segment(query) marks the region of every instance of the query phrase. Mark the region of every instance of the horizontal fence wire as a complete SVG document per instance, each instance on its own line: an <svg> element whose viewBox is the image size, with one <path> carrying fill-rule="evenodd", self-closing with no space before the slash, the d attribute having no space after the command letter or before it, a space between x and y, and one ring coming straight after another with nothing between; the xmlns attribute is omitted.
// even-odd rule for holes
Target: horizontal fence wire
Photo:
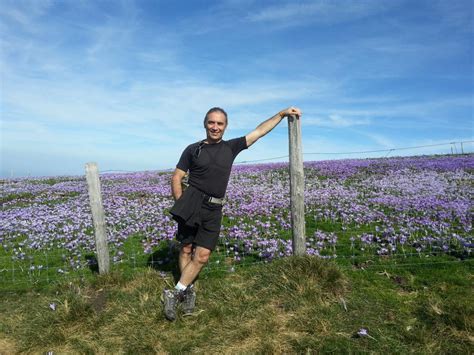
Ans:
<svg viewBox="0 0 474 355"><path fill-rule="evenodd" d="M333 156L342 155L369 154L372 153L387 153L387 157L390 153L398 151L414 149L430 148L434 147L449 146L454 147L456 154L460 154L457 151L457 144L461 145L460 149L462 150L461 154L465 154L472 153L471 151L464 153L462 145L465 143L474 143L474 140L468 140L466 141L457 141L444 143L424 145L415 146L407 147L401 147L382 149L359 151L337 152L302 152L303 156L314 155L335 155ZM275 160L288 158L289 155L280 156L253 160L239 161L234 164L243 164L259 162Z"/></svg>
<svg viewBox="0 0 474 355"><path fill-rule="evenodd" d="M82 280L98 273L97 262L94 258L89 262L82 262L81 267L70 269L65 261L62 265L50 265L48 259L44 260L40 269L34 262L34 257L32 257L29 264L12 258L3 256L0 261L4 265L9 265L0 270L1 285L0 291L10 290L29 286L33 287L71 280ZM334 255L330 254L321 256L345 269L361 269L369 270L383 268L396 268L420 265L433 265L463 262L470 262L474 260L471 253L459 254L459 250L451 249L446 251L436 250L426 250L422 252L399 252L381 255L375 253L358 255L354 249L352 253ZM178 251L175 244L163 249L161 255L146 254L142 251L135 249L131 251L120 260L111 264L111 271L115 270L136 272L150 268L154 269L162 276L170 275L173 269L177 271L177 255ZM277 257L270 259L259 258L243 252L238 260L229 252L221 242L218 247L219 249L204 269L203 275L218 272L233 272L238 268L256 265L268 264L283 257ZM453 257L453 260L436 260L440 256ZM343 245L334 247L339 250ZM351 246L347 242L344 247ZM111 248L112 254L115 248ZM30 266L35 266L34 270Z"/></svg>
<svg viewBox="0 0 474 355"><path fill-rule="evenodd" d="M470 257L464 259L442 260L436 260L436 255L449 255L449 253L434 253L430 255L419 256L419 262L414 262L409 256L417 256L413 254L395 257L379 256L375 255L371 257L368 256L362 257L340 256L336 258L327 260L328 262L335 263L342 269L367 271L383 269L406 268L421 266L433 266L453 264L461 264L472 265L474 258ZM53 283L67 282L77 280L84 280L98 274L87 269L76 270L55 275L27 273L27 274L22 273L21 277L13 278L8 282L3 281L0 291L8 291L18 289L22 289L26 286L32 287L49 285ZM210 263L203 269L202 274L203 275L225 272L232 273L238 269L261 265L265 265L280 259L280 257L272 260L252 260L251 262L227 263ZM166 277L171 275L172 271L165 271L155 267L151 264L143 265L135 265L128 271L135 272L140 272L148 268L155 269L161 277ZM14 272L19 270L14 268L1 270L0 276L5 277L5 272ZM124 271L118 267L123 265L123 263L111 265L111 272L118 270ZM43 269L45 273L49 270L56 270L61 269L56 267L48 268ZM337 263L341 259L345 259L351 261L350 263Z"/></svg>
<svg viewBox="0 0 474 355"><path fill-rule="evenodd" d="M303 156L318 155L328 155L332 156L345 155L365 154L378 153L385 153L389 154L393 152L413 149L417 149L452 146L451 154L470 154L474 153L474 150L464 151L463 145L466 143L474 143L474 140L465 140L463 141L455 141L443 143L431 144L406 147L400 147L381 149L357 151L337 152L302 152ZM289 158L289 155L283 155L281 156L271 157L259 159L240 161L234 162L234 165L263 162ZM141 169L141 171L125 169L114 169L108 168L104 170L100 170L99 174L122 173L132 173L143 172ZM155 169L146 170L144 171L149 171L167 173L172 172L175 168L165 168L157 170ZM458 145L460 145L459 149L461 152L458 151ZM8 177L4 180L8 181Z"/></svg>
<svg viewBox="0 0 474 355"><path fill-rule="evenodd" d="M452 154L469 154L474 152L474 151L464 151L463 145L467 143L474 143L474 140L465 140L463 141L455 141L443 143L432 144L404 147L400 147L381 149L357 151L337 152L302 152L303 156L319 155L320 156L327 155L331 156L364 154L379 153L387 153L386 157L393 152L414 149L418 149L448 146L453 147ZM259 159L240 161L234 162L235 165L254 163L277 160L289 158L289 155L284 155L280 156ZM100 171L100 174L117 173L135 173L139 171L123 169L108 169ZM157 171L163 173L172 172L175 168L164 168ZM462 152L458 152L458 145L460 145L459 150Z"/></svg>
<svg viewBox="0 0 474 355"><path fill-rule="evenodd" d="M467 259L450 260L438 261L434 260L430 261L426 261L426 259L422 262L386 263L381 264L374 263L366 264L362 266L357 266L354 264L337 264L338 267L345 270L362 271L377 271L380 269L403 268L410 268L416 266L435 266L446 265L463 264L470 265L474 262L474 258ZM269 263L268 261L258 261L251 263L242 263L229 266L217 266L209 267L203 271L206 273L212 274L216 272L223 272L221 271L233 272L237 269L251 267L257 265L265 265ZM329 261L334 263L334 260Z"/></svg>

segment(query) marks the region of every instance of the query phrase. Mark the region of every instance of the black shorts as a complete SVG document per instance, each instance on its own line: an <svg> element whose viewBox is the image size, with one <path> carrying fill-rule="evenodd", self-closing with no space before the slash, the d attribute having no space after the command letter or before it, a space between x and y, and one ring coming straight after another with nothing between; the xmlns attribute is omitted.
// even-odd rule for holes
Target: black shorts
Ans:
<svg viewBox="0 0 474 355"><path fill-rule="evenodd" d="M204 202L200 210L200 224L196 227L192 227L188 226L183 222L178 221L178 229L176 239L182 244L194 244L192 245L203 247L210 250L214 250L217 244L220 232L222 219L222 206L205 202Z"/></svg>

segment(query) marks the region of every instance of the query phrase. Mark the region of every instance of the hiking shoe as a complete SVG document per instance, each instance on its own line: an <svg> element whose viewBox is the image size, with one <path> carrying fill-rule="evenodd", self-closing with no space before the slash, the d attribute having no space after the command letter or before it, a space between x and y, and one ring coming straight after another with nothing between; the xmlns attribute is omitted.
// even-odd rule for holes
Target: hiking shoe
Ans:
<svg viewBox="0 0 474 355"><path fill-rule="evenodd" d="M187 287L187 288L184 292L184 298L182 304L183 316L190 315L193 313L195 307L196 297L196 293L193 285L191 285Z"/></svg>
<svg viewBox="0 0 474 355"><path fill-rule="evenodd" d="M176 313L178 304L183 298L183 292L181 292L177 290L171 290L165 289L163 292L164 314L167 320L174 321L176 318Z"/></svg>

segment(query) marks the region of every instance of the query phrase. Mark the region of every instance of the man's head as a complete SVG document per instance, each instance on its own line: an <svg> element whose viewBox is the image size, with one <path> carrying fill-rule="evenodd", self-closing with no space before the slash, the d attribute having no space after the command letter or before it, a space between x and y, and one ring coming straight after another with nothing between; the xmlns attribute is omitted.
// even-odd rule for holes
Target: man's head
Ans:
<svg viewBox="0 0 474 355"><path fill-rule="evenodd" d="M227 113L223 109L218 107L214 107L209 110L206 114L204 121L204 126L206 130L207 139L209 143L218 143L222 138L225 130L227 126Z"/></svg>

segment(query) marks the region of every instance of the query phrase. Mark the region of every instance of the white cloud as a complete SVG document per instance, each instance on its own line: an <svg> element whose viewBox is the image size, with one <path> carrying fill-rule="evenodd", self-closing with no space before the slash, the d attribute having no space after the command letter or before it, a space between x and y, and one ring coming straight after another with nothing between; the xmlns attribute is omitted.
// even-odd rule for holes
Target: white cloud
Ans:
<svg viewBox="0 0 474 355"><path fill-rule="evenodd" d="M264 9L248 15L247 19L252 22L271 22L284 23L296 25L302 22L310 21L316 23L332 24L361 18L372 15L381 11L392 5L374 0L351 1L347 0L339 0L335 1L322 1L294 2L269 6Z"/></svg>
<svg viewBox="0 0 474 355"><path fill-rule="evenodd" d="M53 4L53 0L32 1L10 0L3 0L0 9L0 16L5 22L8 21L20 26L23 31L33 32L38 29L34 25L37 18L45 14L50 9Z"/></svg>
<svg viewBox="0 0 474 355"><path fill-rule="evenodd" d="M370 123L370 120L368 119L348 118L347 116L343 117L339 114L329 114L328 116L322 117L307 117L304 114L303 122L305 126L309 126L328 127L333 128L348 127L360 125L366 125Z"/></svg>
<svg viewBox="0 0 474 355"><path fill-rule="evenodd" d="M359 130L355 131L361 135L368 137L371 141L375 142L379 147L384 148L391 148L395 147L395 145L392 139L383 135L378 133L366 132L362 132Z"/></svg>

